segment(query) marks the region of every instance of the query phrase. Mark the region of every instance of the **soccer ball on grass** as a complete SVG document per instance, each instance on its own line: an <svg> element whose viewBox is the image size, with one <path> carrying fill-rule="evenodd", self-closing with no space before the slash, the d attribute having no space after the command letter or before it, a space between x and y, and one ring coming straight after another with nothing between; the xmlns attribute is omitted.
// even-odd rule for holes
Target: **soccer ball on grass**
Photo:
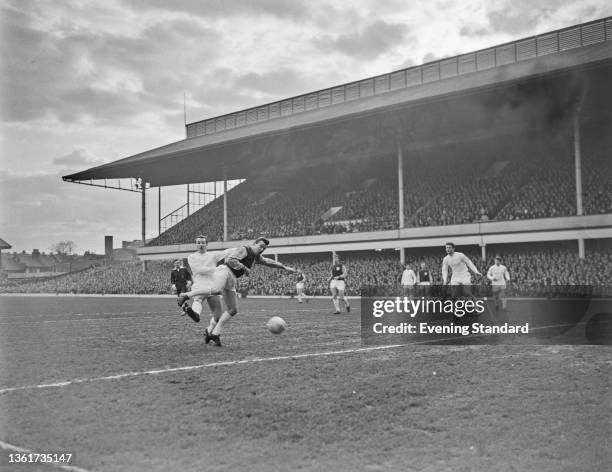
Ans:
<svg viewBox="0 0 612 472"><path fill-rule="evenodd" d="M267 327L271 333L275 334L279 334L283 332L287 327L287 324L281 317L275 316L271 318L270 318L266 324Z"/></svg>

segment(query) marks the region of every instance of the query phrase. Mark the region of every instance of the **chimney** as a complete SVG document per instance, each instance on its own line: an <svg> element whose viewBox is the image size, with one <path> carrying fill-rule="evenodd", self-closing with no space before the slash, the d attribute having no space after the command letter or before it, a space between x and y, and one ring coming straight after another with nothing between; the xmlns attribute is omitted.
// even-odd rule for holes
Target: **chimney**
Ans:
<svg viewBox="0 0 612 472"><path fill-rule="evenodd" d="M108 260L112 258L113 246L113 237L114 236L108 235L104 237L105 247L105 256Z"/></svg>

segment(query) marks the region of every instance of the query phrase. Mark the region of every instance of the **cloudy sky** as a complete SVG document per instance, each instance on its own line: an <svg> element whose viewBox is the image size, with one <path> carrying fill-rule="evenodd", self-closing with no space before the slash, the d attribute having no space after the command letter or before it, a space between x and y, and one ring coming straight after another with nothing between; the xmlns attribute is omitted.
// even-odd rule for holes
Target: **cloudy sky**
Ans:
<svg viewBox="0 0 612 472"><path fill-rule="evenodd" d="M56 0L52 1L0 0L1 68L0 116L2 129L0 136L0 235L18 251L47 250L55 241L74 240L80 253L87 250L103 253L103 235L112 234L116 243L140 238L140 195L65 183L60 176L125 157L184 138L183 96L187 97L187 122L191 122L335 85L611 15L612 4L604 0L431 0L421 1L377 0L326 1L312 0ZM179 206L185 188L163 189L163 213ZM147 237L157 236L157 190L150 195Z"/></svg>

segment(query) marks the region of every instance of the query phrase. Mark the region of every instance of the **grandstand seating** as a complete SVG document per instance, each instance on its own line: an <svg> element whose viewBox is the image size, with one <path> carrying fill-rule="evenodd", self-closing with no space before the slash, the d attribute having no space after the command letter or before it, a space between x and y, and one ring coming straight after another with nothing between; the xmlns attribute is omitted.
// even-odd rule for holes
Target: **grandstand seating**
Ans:
<svg viewBox="0 0 612 472"><path fill-rule="evenodd" d="M576 215L576 205L573 158L559 146L524 146L514 152L492 157L482 150L486 145L464 149L456 165L451 165L450 150L422 152L405 157L404 176L404 200L405 226L435 226L496 220L500 221ZM258 236L281 237L394 229L398 227L398 211L396 161L390 156L339 166L320 166L300 169L281 177L266 174L260 178L249 179L228 192L228 236L230 240L250 239ZM612 163L603 149L597 149L584 155L583 170L584 214L612 213ZM223 239L223 201L220 197L151 241L150 245L167 245L192 242L200 232L213 241ZM537 155L524 154L529 150ZM333 214L331 208L340 209Z"/></svg>

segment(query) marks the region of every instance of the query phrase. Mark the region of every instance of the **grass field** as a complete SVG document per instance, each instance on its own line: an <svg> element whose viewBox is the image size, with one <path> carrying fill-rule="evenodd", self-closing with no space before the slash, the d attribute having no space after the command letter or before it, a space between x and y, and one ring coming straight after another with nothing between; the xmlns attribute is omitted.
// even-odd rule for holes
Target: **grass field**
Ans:
<svg viewBox="0 0 612 472"><path fill-rule="evenodd" d="M612 349L608 346L437 346L418 344L398 346L362 347L358 303L351 313L333 317L329 300L316 300L300 305L293 300L242 299L240 313L225 330L222 348L204 345L201 334L204 326L179 315L171 298L53 297L6 297L0 298L0 470L169 471L284 471L288 470L387 471L611 471L610 442ZM34 452L72 452L75 456L70 465L9 464L9 457L18 447ZM274 314L285 318L290 328L279 337L266 332L265 321Z"/></svg>

